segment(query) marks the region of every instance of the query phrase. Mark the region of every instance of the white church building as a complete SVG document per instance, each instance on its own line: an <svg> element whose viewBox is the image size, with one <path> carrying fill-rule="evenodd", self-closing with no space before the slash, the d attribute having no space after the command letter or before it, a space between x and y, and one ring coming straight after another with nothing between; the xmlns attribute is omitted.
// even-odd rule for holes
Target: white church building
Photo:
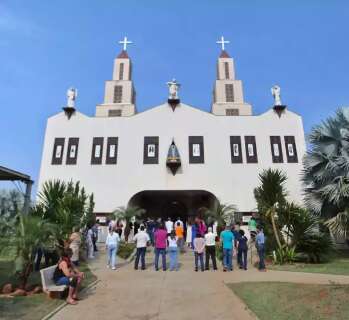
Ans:
<svg viewBox="0 0 349 320"><path fill-rule="evenodd" d="M135 88L132 79L132 62L126 50L127 38L123 41L124 48L115 60L112 80L106 81L104 102L96 106L95 116L88 116L75 110L76 90L68 90L68 106L61 112L49 118L47 122L39 180L39 192L45 180L54 179L80 181L88 193L93 193L95 198L95 213L99 216L106 216L120 206L138 206L145 209L149 216L158 217L194 215L199 207L213 207L217 200L225 204L234 204L244 216L257 211L253 191L259 184L258 175L263 169L276 168L283 170L289 176L286 185L290 200L300 203L302 199L302 184L300 178L302 167L302 159L306 149L302 117L281 104L278 87L273 87L274 103L263 114L254 115L252 106L244 100L242 81L237 79L233 60L224 48L225 41L222 36L222 50L217 62L217 75L214 83L212 107L210 112L203 111L180 100L178 83L174 80L168 83L170 99L143 112L137 113Z"/></svg>

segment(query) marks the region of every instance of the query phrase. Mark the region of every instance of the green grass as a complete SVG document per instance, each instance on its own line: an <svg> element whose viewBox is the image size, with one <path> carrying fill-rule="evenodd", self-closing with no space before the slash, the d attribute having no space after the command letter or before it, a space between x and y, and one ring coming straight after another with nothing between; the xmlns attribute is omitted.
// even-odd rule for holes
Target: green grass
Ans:
<svg viewBox="0 0 349 320"><path fill-rule="evenodd" d="M64 300L60 299L49 299L45 293L24 297L18 297L10 298L0 297L0 318L4 320L12 320L16 319L35 320L40 319L60 305L64 303ZM3 284L8 283L17 284L18 282L12 272L13 268L13 262L6 260L2 257L0 260L0 285L2 289ZM82 284L81 290L84 288L97 279L95 275L90 271L86 263L82 263L79 269L84 272L86 277ZM41 284L40 272L33 272L29 279L29 284Z"/></svg>
<svg viewBox="0 0 349 320"><path fill-rule="evenodd" d="M269 269L283 271L305 272L312 273L334 274L337 275L349 275L349 250L343 250L336 252L331 259L327 262L315 264L305 263L295 263L291 265L276 265L268 266Z"/></svg>
<svg viewBox="0 0 349 320"><path fill-rule="evenodd" d="M324 285L302 284L271 282L251 282L245 283L229 284L229 286L257 316L261 320L323 320L327 319L336 320L342 320L349 319L349 285Z"/></svg>

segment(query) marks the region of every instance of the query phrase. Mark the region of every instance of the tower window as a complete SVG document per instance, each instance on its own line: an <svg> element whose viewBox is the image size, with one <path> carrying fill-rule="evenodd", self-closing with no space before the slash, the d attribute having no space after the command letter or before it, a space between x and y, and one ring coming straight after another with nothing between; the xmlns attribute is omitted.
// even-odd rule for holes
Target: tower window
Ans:
<svg viewBox="0 0 349 320"><path fill-rule="evenodd" d="M120 63L119 68L119 80L123 80L124 68L124 63Z"/></svg>
<svg viewBox="0 0 349 320"><path fill-rule="evenodd" d="M234 88L233 84L225 84L226 101L227 102L234 102Z"/></svg>
<svg viewBox="0 0 349 320"><path fill-rule="evenodd" d="M225 75L225 79L229 79L229 66L228 62L224 62Z"/></svg>
<svg viewBox="0 0 349 320"><path fill-rule="evenodd" d="M239 109L226 109L226 116L239 116Z"/></svg>
<svg viewBox="0 0 349 320"><path fill-rule="evenodd" d="M114 87L114 103L121 103L122 101L122 93L123 87L119 85L118 85Z"/></svg>

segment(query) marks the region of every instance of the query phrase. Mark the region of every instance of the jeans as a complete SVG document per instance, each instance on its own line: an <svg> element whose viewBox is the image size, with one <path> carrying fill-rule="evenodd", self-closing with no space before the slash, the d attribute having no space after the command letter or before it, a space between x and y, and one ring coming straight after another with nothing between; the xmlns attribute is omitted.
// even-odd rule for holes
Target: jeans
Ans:
<svg viewBox="0 0 349 320"><path fill-rule="evenodd" d="M259 258L259 270L264 270L265 268L264 256L265 252L264 244L262 244L257 246L257 250Z"/></svg>
<svg viewBox="0 0 349 320"><path fill-rule="evenodd" d="M208 270L209 270L209 260L211 256L211 258L214 271L215 270L217 270L216 259L216 253L215 246L213 245L211 246L206 246L205 265L205 269Z"/></svg>
<svg viewBox="0 0 349 320"><path fill-rule="evenodd" d="M164 248L155 248L155 269L158 270L158 266L159 258L160 254L162 257L162 267L165 272L166 270L166 249Z"/></svg>
<svg viewBox="0 0 349 320"><path fill-rule="evenodd" d="M168 248L169 258L169 267L170 271L177 270L178 270L178 248L176 247L170 247Z"/></svg>
<svg viewBox="0 0 349 320"><path fill-rule="evenodd" d="M198 269L198 263L200 259L200 263L201 271L204 271L204 265L203 254L204 256L203 252L201 253L195 252L195 268L196 272Z"/></svg>
<svg viewBox="0 0 349 320"><path fill-rule="evenodd" d="M107 253L108 265L109 265L113 268L115 268L116 262L116 258L117 246L113 245L111 245L107 247Z"/></svg>
<svg viewBox="0 0 349 320"><path fill-rule="evenodd" d="M224 268L230 270L230 271L233 270L232 255L232 249L224 249L223 247L223 264Z"/></svg>
<svg viewBox="0 0 349 320"><path fill-rule="evenodd" d="M238 262L240 267L246 270L247 270L247 249L238 249Z"/></svg>
<svg viewBox="0 0 349 320"><path fill-rule="evenodd" d="M87 255L89 259L95 258L94 257L94 248L93 243L94 242L90 241L88 242L87 243Z"/></svg>
<svg viewBox="0 0 349 320"><path fill-rule="evenodd" d="M139 261L141 258L141 267L143 271L145 268L145 261L146 247L139 247L141 248L137 248L135 263L135 269L138 269Z"/></svg>

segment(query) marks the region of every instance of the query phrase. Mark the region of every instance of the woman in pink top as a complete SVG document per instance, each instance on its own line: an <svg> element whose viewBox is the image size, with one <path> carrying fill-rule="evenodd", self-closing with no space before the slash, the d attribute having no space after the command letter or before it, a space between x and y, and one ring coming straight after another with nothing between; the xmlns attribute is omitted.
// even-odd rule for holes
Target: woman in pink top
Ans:
<svg viewBox="0 0 349 320"><path fill-rule="evenodd" d="M158 230L154 233L155 245L155 270L158 271L158 267L159 257L161 254L162 258L162 263L163 271L166 271L166 256L167 236L167 232L163 224L161 224Z"/></svg>
<svg viewBox="0 0 349 320"><path fill-rule="evenodd" d="M205 241L201 233L197 233L196 236L196 238L194 240L194 245L195 263L195 270L197 273L198 269L198 260L200 260L200 266L202 273L204 270L204 262L203 258L205 246Z"/></svg>

